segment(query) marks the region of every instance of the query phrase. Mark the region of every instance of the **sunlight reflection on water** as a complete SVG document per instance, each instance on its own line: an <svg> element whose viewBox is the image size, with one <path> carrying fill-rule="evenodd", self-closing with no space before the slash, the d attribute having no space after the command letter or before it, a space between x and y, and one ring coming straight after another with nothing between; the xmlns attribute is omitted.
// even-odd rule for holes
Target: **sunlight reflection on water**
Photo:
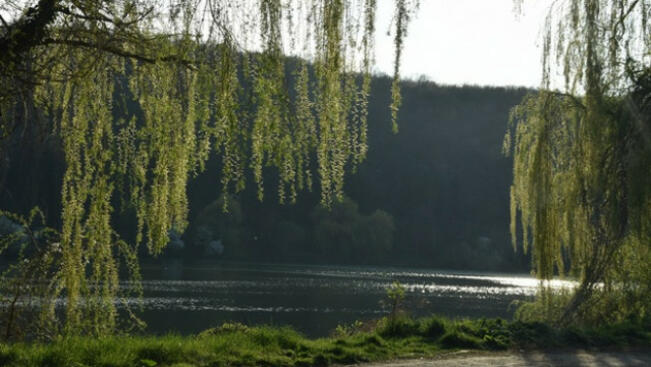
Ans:
<svg viewBox="0 0 651 367"><path fill-rule="evenodd" d="M326 336L339 324L362 320L376 319L387 314L386 291L394 281L399 281L406 289L405 309L415 316L438 314L450 317L493 317L512 318L514 302L532 299L541 283L531 276L446 271L406 270L391 268L373 268L240 264L212 264L201 266L184 266L178 262L168 266L143 267L143 298L125 297L115 304L123 311L126 305L135 310L142 306L142 318L149 324L147 331L151 333L174 332L184 334L196 333L228 321L242 322L250 325L257 324L290 325L309 336ZM577 283L566 280L551 280L550 285L556 288L572 287ZM134 283L121 282L121 288L128 293L137 289ZM56 306L62 307L66 301L59 299Z"/></svg>
<svg viewBox="0 0 651 367"><path fill-rule="evenodd" d="M177 266L144 268L143 295L144 318L150 323L150 331L159 332L172 331L184 333L193 333L226 321L237 321L253 324L266 323L291 325L309 335L324 336L338 324L359 319L374 319L388 313L382 301L386 299L386 291L396 279L403 284L407 293L406 308L417 317L434 313L454 317L512 317L512 301L531 300L541 282L530 276L487 273L475 273L377 268L241 264L199 266ZM553 280L550 285L556 288L573 286L575 282L564 280ZM122 288L129 290L133 284L124 281ZM137 303L137 299L128 299L128 304Z"/></svg>

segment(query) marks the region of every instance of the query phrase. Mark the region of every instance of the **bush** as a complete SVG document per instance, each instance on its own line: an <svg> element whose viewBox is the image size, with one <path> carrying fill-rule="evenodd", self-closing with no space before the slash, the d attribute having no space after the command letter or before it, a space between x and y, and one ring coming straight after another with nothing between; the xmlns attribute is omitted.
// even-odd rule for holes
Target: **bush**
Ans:
<svg viewBox="0 0 651 367"><path fill-rule="evenodd" d="M406 316L398 316L394 317L384 318L379 322L377 331L380 336L387 338L405 337L409 336L418 335L420 327L419 322Z"/></svg>
<svg viewBox="0 0 651 367"><path fill-rule="evenodd" d="M445 333L445 325L439 318L433 317L423 321L421 324L421 335L430 338L434 338L434 339L438 338Z"/></svg>
<svg viewBox="0 0 651 367"><path fill-rule="evenodd" d="M339 324L332 333L332 337L339 338L349 336L359 333L364 325L362 321L357 320L350 324Z"/></svg>

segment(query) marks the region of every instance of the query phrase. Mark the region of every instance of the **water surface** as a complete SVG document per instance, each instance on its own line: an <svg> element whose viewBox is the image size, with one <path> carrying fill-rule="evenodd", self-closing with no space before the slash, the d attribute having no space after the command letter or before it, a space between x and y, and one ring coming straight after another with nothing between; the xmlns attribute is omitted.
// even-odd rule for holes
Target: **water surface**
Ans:
<svg viewBox="0 0 651 367"><path fill-rule="evenodd" d="M246 264L207 264L199 266L184 266L178 261L163 266L143 267L144 311L143 319L148 323L147 331L151 333L174 332L184 334L195 333L231 321L253 324L290 325L309 336L326 336L339 324L380 318L389 312L384 304L387 289L396 280L405 286L407 293L405 308L417 316L437 314L453 317L493 317L512 318L514 300L530 300L535 293L538 282L530 276L480 273L369 267L269 265Z"/></svg>

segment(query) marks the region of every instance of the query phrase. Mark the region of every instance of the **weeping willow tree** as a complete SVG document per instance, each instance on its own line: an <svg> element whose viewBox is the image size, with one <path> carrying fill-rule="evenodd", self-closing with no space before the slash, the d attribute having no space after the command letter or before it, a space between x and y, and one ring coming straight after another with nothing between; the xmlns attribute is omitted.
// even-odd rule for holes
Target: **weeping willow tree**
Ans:
<svg viewBox="0 0 651 367"><path fill-rule="evenodd" d="M556 275L570 274L578 279L578 286L563 298L548 286L542 286L538 304L544 312L537 315L556 322L607 322L627 317L648 318L651 301L651 85L651 25L648 20L651 10L649 0L568 0L554 2L547 15L543 40L543 84L540 91L525 98L523 102L512 110L512 129L505 138L505 150L513 154L514 166L511 190L511 232L514 246L520 237L525 251L531 246L535 275L547 281Z"/></svg>
<svg viewBox="0 0 651 367"><path fill-rule="evenodd" d="M41 0L35 3L11 0L0 6L0 78L3 86L0 96L2 145L29 124L39 126L60 141L66 164L63 178L61 239L39 244L40 253L49 254L40 276L40 304L39 327L49 335L104 335L115 331L117 320L116 302L120 299L120 277L125 267L138 290L138 246L145 245L153 255L164 250L171 230L182 232L187 225L188 203L185 184L201 169L211 153L222 157L221 187L225 193L244 189L246 169L251 169L261 200L263 196L263 167L275 167L279 173L278 199L293 202L301 189L310 189L317 177L324 205L342 198L344 171L362 161L367 151L366 110L370 87L376 7L376 0L283 0L91 1ZM394 17L396 57L391 113L395 122L400 101L399 82L400 55L410 16L417 6L416 1L396 0ZM138 234L134 243L126 244L112 226L116 210L135 210ZM287 78L285 56L296 55L302 60L294 78ZM134 101L138 109L127 108ZM63 302L63 312L56 309Z"/></svg>

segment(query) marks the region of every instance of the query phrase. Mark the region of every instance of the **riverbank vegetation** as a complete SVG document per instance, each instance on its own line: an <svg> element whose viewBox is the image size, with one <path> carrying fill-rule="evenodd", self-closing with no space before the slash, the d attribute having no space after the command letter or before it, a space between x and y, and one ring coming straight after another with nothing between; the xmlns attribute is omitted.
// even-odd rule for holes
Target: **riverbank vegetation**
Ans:
<svg viewBox="0 0 651 367"><path fill-rule="evenodd" d="M402 358L429 357L460 349L485 350L565 348L619 347L649 347L651 343L651 332L648 326L644 329L640 324L625 322L599 327L566 328L556 329L542 323L510 322L499 319L455 320L436 317L417 319L402 316L393 319L383 318L373 325L359 324L339 327L329 338L307 339L291 328L266 326L250 327L240 324L226 324L193 336L114 336L102 338L68 338L45 344L20 343L0 346L0 364L9 367L107 366L120 367L143 367L166 366L183 367L216 366L322 366Z"/></svg>
<svg viewBox="0 0 651 367"><path fill-rule="evenodd" d="M523 100L512 112L512 129L505 137L505 152L513 154L513 183L511 187L511 230L514 247L531 248L534 274L543 281L568 274L576 278L580 284L569 293L556 291L550 286L542 286L531 316L560 325L616 322L629 317L647 317L651 303L651 178L651 146L649 136L651 125L651 32L648 22L648 10L651 5L646 1L607 0L565 1L551 6L546 21L543 54L543 88ZM553 89L554 73L563 75L563 92Z"/></svg>
<svg viewBox="0 0 651 367"><path fill-rule="evenodd" d="M344 198L345 172L360 170L368 154L368 126L376 0L262 0L255 2L203 1L201 7L182 1L143 2L41 0L3 4L0 32L0 189L9 181L10 168L23 163L23 151L36 157L55 145L62 171L51 175L48 191L56 191L56 231L50 231L41 211L21 208L23 216L2 212L0 250L16 249L12 264L0 280L0 293L6 315L0 320L6 340L51 340L51 344L14 344L2 347L6 364L23 365L124 364L319 364L432 353L445 348L508 348L527 340L534 345L549 343L624 344L647 340L651 299L651 142L651 33L648 0L569 0L552 3L543 31L543 84L514 108L503 150L513 157L513 182L510 190L512 243L532 253L534 274L542 281L537 301L521 306L517 322L412 320L394 313L369 331L357 333L354 326L340 328L341 337L310 341L287 329L223 327L193 338L114 336L119 330L118 303L127 297L120 282L131 279L130 297L140 295L139 257L144 252L157 257L185 231L211 251L221 253L226 239L247 236L253 245L240 256L267 256L261 236L240 231L234 214L221 222L217 211L237 213L237 202L226 200L253 181L256 201L272 190L280 203L294 203L299 193L318 187L317 200L322 207L310 207L314 222L309 241L293 223L269 222L262 235L283 234L282 244L311 243L323 259L337 251L358 264L391 247L394 223L420 220L431 229L430 205L401 207L417 213L405 221L375 207L362 210ZM384 105L393 133L402 101L400 74L401 52L411 14L418 8L418 0L395 0L393 23L395 70ZM190 227L189 180L205 170L211 154L217 161L220 200L197 209L206 211L202 229ZM467 241L461 238L451 255L488 259L493 224L487 224ZM578 287L557 293L544 282L564 274L578 279ZM420 188L423 167L417 165L408 190L421 203L426 193ZM366 187L404 178L379 166ZM450 196L459 186L454 182L436 189L435 196ZM456 211L470 212L464 201L452 200ZM301 56L293 69L288 68L287 55ZM438 256L437 251L424 252L416 245L416 256ZM563 91L557 91L553 76L562 75ZM450 210L448 220L456 223L461 215ZM36 204L31 195L23 196L30 207ZM410 155L396 163L407 167ZM421 235L412 228L412 244ZM409 144L426 135L418 131Z"/></svg>

